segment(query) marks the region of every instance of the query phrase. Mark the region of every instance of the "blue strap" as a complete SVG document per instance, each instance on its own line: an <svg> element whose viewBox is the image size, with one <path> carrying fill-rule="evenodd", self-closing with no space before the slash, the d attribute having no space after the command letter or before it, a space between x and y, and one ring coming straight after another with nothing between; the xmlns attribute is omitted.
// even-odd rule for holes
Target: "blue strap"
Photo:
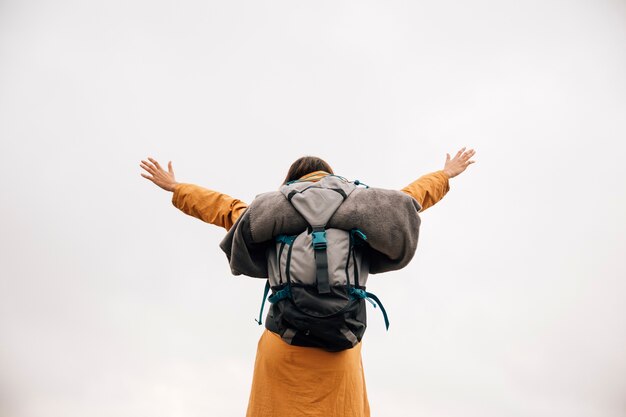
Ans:
<svg viewBox="0 0 626 417"><path fill-rule="evenodd" d="M354 236L356 236L362 240L365 241L367 240L367 237L365 233L359 229L353 229L352 232Z"/></svg>
<svg viewBox="0 0 626 417"><path fill-rule="evenodd" d="M350 236L352 241L355 245L356 246L362 246L367 241L367 237L365 233L361 230L357 228L350 230Z"/></svg>
<svg viewBox="0 0 626 417"><path fill-rule="evenodd" d="M281 290L278 291L274 294L269 297L268 300L270 303L274 304L279 301L286 298L291 298L291 293L289 285Z"/></svg>
<svg viewBox="0 0 626 417"><path fill-rule="evenodd" d="M291 245L295 239L296 237L297 236L279 235L275 237L276 242L280 243L284 243L288 245Z"/></svg>
<svg viewBox="0 0 626 417"><path fill-rule="evenodd" d="M349 294L355 298L368 300L376 309L376 304L377 302L379 306L383 315L387 331L389 327L389 322L387 314L385 309L383 305L377 296L372 293L359 289L353 287L349 289ZM376 302L374 303L372 299Z"/></svg>
<svg viewBox="0 0 626 417"><path fill-rule="evenodd" d="M389 322L387 314L385 309L382 303L377 296L372 293L368 292L366 292L368 299L372 299L377 303L381 310L382 314L383 314L386 327L387 331L389 327Z"/></svg>
<svg viewBox="0 0 626 417"><path fill-rule="evenodd" d="M316 270L316 278L318 294L328 294L331 292L330 288L328 266L328 261L326 249L327 249L327 241L325 227L313 227L312 234L312 244L315 252Z"/></svg>
<svg viewBox="0 0 626 417"><path fill-rule="evenodd" d="M264 291L263 300L262 302L258 321L256 318L255 321L260 325L262 325L262 316L266 300L273 304L283 299L287 298L291 298L291 294L290 287L286 287L272 295L268 297L270 289L270 285L269 280L267 280Z"/></svg>
<svg viewBox="0 0 626 417"><path fill-rule="evenodd" d="M269 278L266 282L266 283L264 291L263 300L261 306L258 321L256 318L255 321L260 325L262 325L262 316L264 308L265 302L267 298L270 289Z"/></svg>
<svg viewBox="0 0 626 417"><path fill-rule="evenodd" d="M263 298L261 306L258 321L256 318L255 321L260 325L262 325L262 318L264 307L266 300L270 301L270 303L274 303L279 300L291 295L288 287L267 298L270 290L270 284L268 279L265 286L264 291ZM297 236L279 235L275 237L276 242L283 243L290 245L292 244L296 237Z"/></svg>
<svg viewBox="0 0 626 417"><path fill-rule="evenodd" d="M351 289L350 287L349 294L355 299L364 299L372 304L374 308L376 308L376 304L370 299L367 296L367 292L363 290L352 287Z"/></svg>

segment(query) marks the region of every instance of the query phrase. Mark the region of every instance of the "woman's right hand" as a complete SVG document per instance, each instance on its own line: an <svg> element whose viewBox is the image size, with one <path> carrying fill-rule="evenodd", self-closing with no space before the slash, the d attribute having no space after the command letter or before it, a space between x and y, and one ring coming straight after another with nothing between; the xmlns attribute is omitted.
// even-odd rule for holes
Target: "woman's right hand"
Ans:
<svg viewBox="0 0 626 417"><path fill-rule="evenodd" d="M150 157L148 157L149 162L142 160L140 166L151 175L147 175L144 173L140 173L143 177L151 181L162 189L173 192L176 185L178 184L175 180L174 172L172 166L172 162L169 160L168 167L168 171L164 170L157 161Z"/></svg>

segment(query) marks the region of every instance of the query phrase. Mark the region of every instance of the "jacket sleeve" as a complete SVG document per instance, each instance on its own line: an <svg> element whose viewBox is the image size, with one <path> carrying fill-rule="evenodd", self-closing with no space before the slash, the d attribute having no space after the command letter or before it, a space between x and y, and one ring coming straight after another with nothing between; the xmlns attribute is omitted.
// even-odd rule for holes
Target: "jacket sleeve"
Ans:
<svg viewBox="0 0 626 417"><path fill-rule="evenodd" d="M211 224L222 227L228 230L233 226L239 216L244 212L248 205L246 203L222 193L204 188L193 184L179 183L175 187L172 199L172 204L177 208L189 215Z"/></svg>
<svg viewBox="0 0 626 417"><path fill-rule="evenodd" d="M441 200L449 190L449 176L442 170L422 176L401 190L403 192L411 196L417 200L422 208L421 207L421 212L432 206Z"/></svg>

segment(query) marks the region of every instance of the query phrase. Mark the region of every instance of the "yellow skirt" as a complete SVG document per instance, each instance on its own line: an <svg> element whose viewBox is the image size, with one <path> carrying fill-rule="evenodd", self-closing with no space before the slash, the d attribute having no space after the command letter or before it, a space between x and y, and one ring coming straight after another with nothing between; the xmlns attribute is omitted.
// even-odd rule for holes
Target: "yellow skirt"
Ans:
<svg viewBox="0 0 626 417"><path fill-rule="evenodd" d="M369 417L370 413L365 384L361 355L361 343L350 349L339 352L329 352L316 348L293 346L286 343L275 333L265 330L260 339L258 346L251 392L246 417Z"/></svg>

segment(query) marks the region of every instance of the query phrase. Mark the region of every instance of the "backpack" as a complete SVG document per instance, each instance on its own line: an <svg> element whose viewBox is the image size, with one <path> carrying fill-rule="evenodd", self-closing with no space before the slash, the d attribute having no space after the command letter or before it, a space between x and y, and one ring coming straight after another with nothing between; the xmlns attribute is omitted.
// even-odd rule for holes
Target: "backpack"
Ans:
<svg viewBox="0 0 626 417"><path fill-rule="evenodd" d="M379 304L388 330L389 324L386 312L380 301L374 294L367 292L365 285L368 277L367 236L359 229L344 230L325 227L338 208L361 183L357 181L350 182L340 176L330 175L319 181L293 181L281 187L280 191L308 224L307 229L295 235L278 235L267 249L268 273L258 324L262 325L262 315L266 299L272 304L266 320L266 327L291 345L323 348L328 351L339 351L351 348L361 341L366 328L366 316L365 299L375 307Z"/></svg>

